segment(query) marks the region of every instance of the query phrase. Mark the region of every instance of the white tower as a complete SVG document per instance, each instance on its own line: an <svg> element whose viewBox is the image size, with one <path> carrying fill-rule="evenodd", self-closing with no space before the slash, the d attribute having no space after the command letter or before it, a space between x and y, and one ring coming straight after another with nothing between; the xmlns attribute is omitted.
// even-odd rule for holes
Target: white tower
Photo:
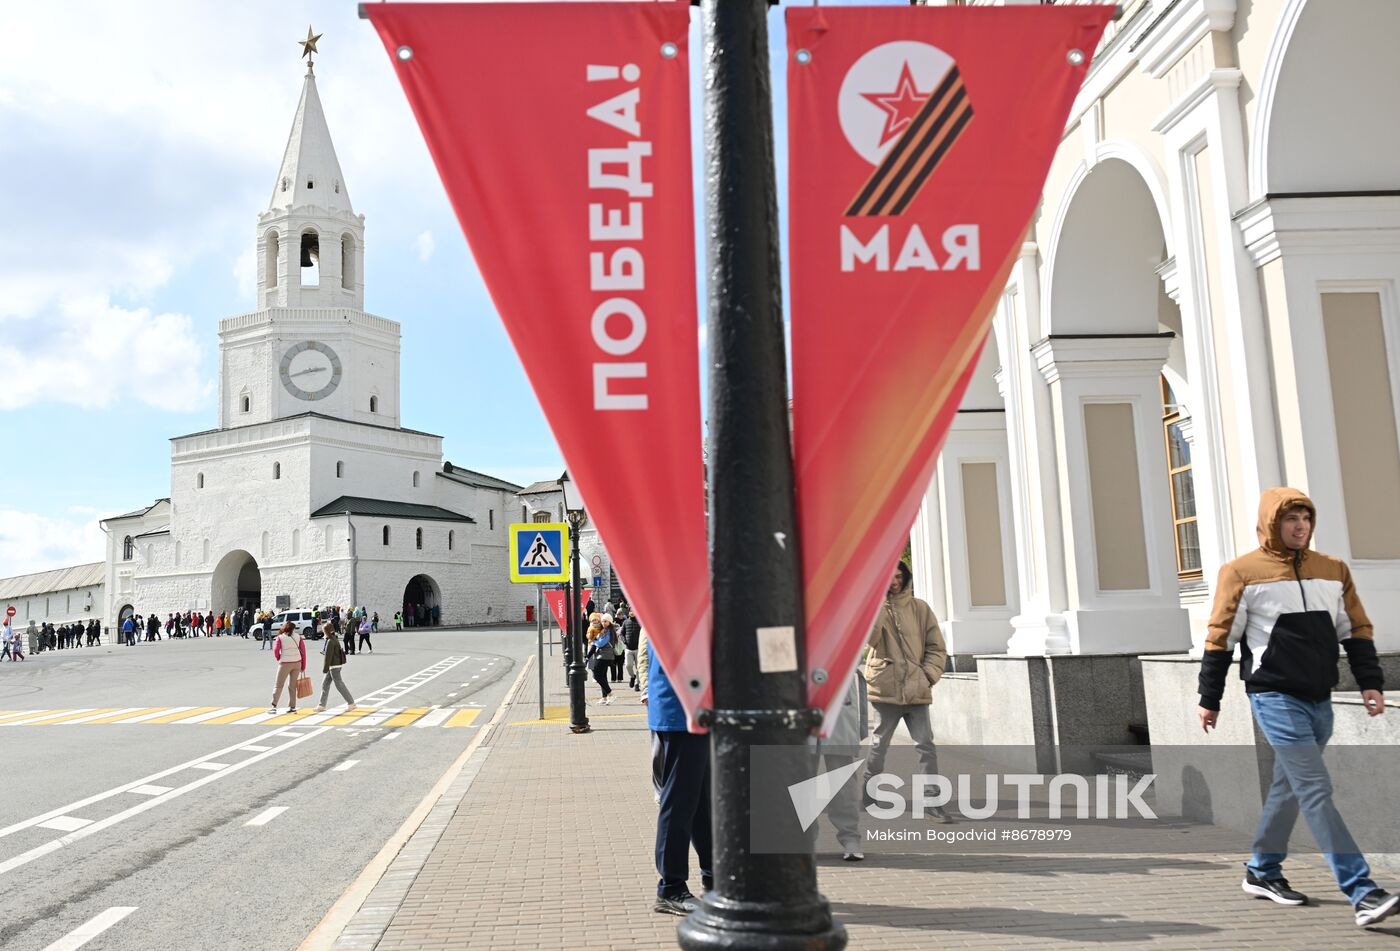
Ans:
<svg viewBox="0 0 1400 951"><path fill-rule="evenodd" d="M319 97L310 62L268 209L257 216L257 311L220 322L220 429L234 428L310 412L394 428L399 425L399 324L363 312L364 218L354 213Z"/></svg>

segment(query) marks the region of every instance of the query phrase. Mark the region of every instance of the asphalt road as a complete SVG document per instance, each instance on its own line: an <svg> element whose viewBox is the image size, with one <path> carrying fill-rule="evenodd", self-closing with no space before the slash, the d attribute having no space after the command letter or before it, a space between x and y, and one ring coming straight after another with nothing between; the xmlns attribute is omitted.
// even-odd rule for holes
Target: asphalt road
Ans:
<svg viewBox="0 0 1400 951"><path fill-rule="evenodd" d="M443 708L399 727L383 716L339 725L329 720L289 723L148 722L189 708L217 710L265 706L270 699L276 665L254 640L221 638L63 651L0 666L0 711L62 711L61 720L119 716L138 722L25 724L29 716L0 715L0 949L40 951L94 922L107 927L81 947L96 949L251 951L296 948L493 714L536 642L533 629L382 633L376 636L377 652L351 657L343 674L356 699L380 703L384 710ZM318 690L300 709L315 705L320 685L319 642L308 642L308 664Z"/></svg>

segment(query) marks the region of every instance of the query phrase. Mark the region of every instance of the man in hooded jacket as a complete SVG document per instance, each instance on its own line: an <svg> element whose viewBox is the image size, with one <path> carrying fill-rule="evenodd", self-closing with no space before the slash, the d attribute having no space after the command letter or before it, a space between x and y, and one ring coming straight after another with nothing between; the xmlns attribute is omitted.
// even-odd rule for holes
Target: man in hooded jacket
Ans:
<svg viewBox="0 0 1400 951"><path fill-rule="evenodd" d="M870 635L864 673L869 698L877 717L862 784L868 798L869 779L882 772L890 741L900 721L905 722L919 754L922 774L937 774L938 768L929 711L933 687L943 675L947 657L946 645L932 608L911 594L912 570L902 561L897 564L888 592ZM932 808L931 818L946 822L949 818L940 807Z"/></svg>
<svg viewBox="0 0 1400 951"><path fill-rule="evenodd" d="M1288 839L1300 809L1329 863L1340 888L1354 907L1356 924L1366 927L1391 916L1400 900L1375 886L1368 865L1332 802L1332 785L1322 755L1334 727L1331 691L1338 682L1338 658L1343 648L1371 717L1384 712L1383 675L1374 646L1372 626L1359 599L1346 562L1309 549L1316 520L1316 505L1299 490L1283 487L1266 490L1261 499L1257 532L1261 547L1221 567L1199 680L1199 719L1205 732L1216 726L1226 678L1236 644L1241 648L1240 670L1255 721L1276 755L1273 777L1241 888L1248 894L1286 905L1306 905L1307 897L1291 888L1282 873Z"/></svg>

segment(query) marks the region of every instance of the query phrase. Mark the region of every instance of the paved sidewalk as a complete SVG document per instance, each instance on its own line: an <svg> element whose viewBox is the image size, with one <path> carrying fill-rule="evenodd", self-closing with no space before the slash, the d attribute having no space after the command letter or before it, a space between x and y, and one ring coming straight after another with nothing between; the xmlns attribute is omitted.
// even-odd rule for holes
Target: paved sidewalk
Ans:
<svg viewBox="0 0 1400 951"><path fill-rule="evenodd" d="M656 878L653 866L654 806L651 794L645 709L624 683L613 706L599 706L597 685L588 686L593 734L574 737L567 728L565 687L558 653L545 659L547 715L562 719L538 720L536 671L529 670L497 727L485 737L445 796L335 943L334 948L397 951L475 948L516 951L674 948L677 919L651 911ZM1093 855L869 855L865 863L845 864L834 856L819 857L819 885L850 933L850 947L887 949L995 948L1400 948L1400 925L1364 931L1356 927L1326 868L1314 859L1289 863L1292 884L1315 897L1312 907L1286 908L1242 895L1240 855L1097 856Z"/></svg>

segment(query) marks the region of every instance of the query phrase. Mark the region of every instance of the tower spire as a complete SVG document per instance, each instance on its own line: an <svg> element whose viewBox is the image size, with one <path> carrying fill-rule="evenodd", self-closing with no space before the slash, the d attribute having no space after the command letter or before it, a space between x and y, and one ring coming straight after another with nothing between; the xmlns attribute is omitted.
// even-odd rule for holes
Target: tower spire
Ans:
<svg viewBox="0 0 1400 951"><path fill-rule="evenodd" d="M312 63L312 55L319 52L316 45L321 36L308 27L307 39L297 41L302 47L302 56L308 60L308 68L269 209L281 210L310 205L329 212L353 212L316 86Z"/></svg>

